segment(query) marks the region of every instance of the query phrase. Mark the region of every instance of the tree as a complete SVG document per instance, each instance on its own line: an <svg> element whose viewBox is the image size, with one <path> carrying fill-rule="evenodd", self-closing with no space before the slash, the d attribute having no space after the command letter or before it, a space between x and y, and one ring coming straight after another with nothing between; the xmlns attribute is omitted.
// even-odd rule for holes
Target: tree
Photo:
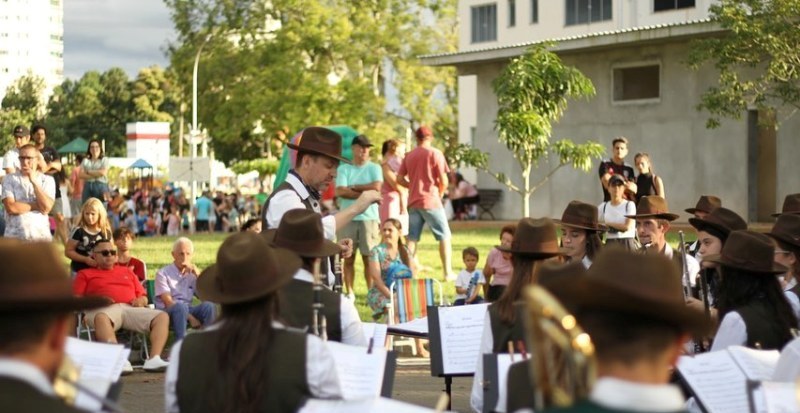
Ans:
<svg viewBox="0 0 800 413"><path fill-rule="evenodd" d="M279 168L280 161L276 159L254 159L252 160L244 160L238 161L231 165L230 168L235 174L245 174L253 171L257 171L259 175L259 181L261 189L264 190L264 180L269 176L275 175Z"/></svg>
<svg viewBox="0 0 800 413"><path fill-rule="evenodd" d="M4 109L15 109L32 115L36 117L42 114L44 108L43 101L43 96L46 85L43 78L34 74L29 70L27 74L17 79L13 84L8 87L0 105Z"/></svg>
<svg viewBox="0 0 800 413"><path fill-rule="evenodd" d="M512 60L492 83L499 105L496 121L500 141L512 152L522 171L521 183L515 183L502 173L487 171L505 186L521 195L523 216L529 216L529 203L531 195L546 182L557 170L567 165L586 171L592 166L592 158L600 158L604 152L603 146L592 141L577 145L568 139L550 142L552 123L560 119L567 107L568 99L594 96L595 90L590 80L575 68L563 65L559 57L546 49L546 45L534 45L525 54ZM531 170L551 155L556 157L556 164L537 183L531 184Z"/></svg>
<svg viewBox="0 0 800 413"><path fill-rule="evenodd" d="M711 62L719 72L718 83L703 93L698 109L707 111L710 115L706 126L710 128L719 126L721 117L738 119L752 106L764 111L785 106L800 110L800 56L797 51L797 46L800 42L800 31L797 26L800 19L800 0L721 0L709 7L710 16L727 32L721 36L693 41L688 60L690 67L697 69L707 62Z"/></svg>

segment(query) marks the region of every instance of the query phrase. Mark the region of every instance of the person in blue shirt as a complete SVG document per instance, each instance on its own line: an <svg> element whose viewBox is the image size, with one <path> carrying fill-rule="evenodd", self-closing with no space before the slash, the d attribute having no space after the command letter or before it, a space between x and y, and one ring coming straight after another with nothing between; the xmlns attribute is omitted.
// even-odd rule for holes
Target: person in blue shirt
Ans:
<svg viewBox="0 0 800 413"><path fill-rule="evenodd" d="M213 212L213 203L209 197L209 191L204 191L200 197L196 200L194 208L195 222L195 232L210 232L209 222L210 216Z"/></svg>

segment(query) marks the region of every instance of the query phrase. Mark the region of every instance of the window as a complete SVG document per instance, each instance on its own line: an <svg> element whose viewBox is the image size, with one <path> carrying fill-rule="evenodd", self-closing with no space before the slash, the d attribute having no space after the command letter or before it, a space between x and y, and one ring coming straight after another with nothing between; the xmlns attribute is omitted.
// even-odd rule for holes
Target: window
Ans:
<svg viewBox="0 0 800 413"><path fill-rule="evenodd" d="M516 4L515 0L508 0L508 27L514 27L516 24Z"/></svg>
<svg viewBox="0 0 800 413"><path fill-rule="evenodd" d="M530 8L531 10L531 24L538 23L539 12L538 14L538 0L531 0Z"/></svg>
<svg viewBox="0 0 800 413"><path fill-rule="evenodd" d="M572 25L603 21L612 19L612 0L566 0L566 25Z"/></svg>
<svg viewBox="0 0 800 413"><path fill-rule="evenodd" d="M695 7L695 0L654 0L654 10L655 12L672 10L686 8L691 8Z"/></svg>
<svg viewBox="0 0 800 413"><path fill-rule="evenodd" d="M660 64L642 64L613 68L613 101L618 102L651 100L660 98Z"/></svg>
<svg viewBox="0 0 800 413"><path fill-rule="evenodd" d="M476 6L471 7L471 42L474 43L492 41L497 40L497 9L496 4L488 4L490 5Z"/></svg>

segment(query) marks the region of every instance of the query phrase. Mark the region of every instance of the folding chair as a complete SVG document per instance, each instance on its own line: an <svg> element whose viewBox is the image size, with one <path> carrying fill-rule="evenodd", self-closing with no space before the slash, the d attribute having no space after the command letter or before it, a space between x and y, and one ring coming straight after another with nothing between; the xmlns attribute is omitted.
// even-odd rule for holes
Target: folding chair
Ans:
<svg viewBox="0 0 800 413"><path fill-rule="evenodd" d="M394 281L390 286L391 297L389 307L389 311L388 324L398 324L408 322L418 318L427 317L427 306L443 306L443 291L441 283L437 280L429 278L420 278L418 279L399 279ZM394 346L410 345L414 356L418 355L414 338L409 338L404 340L392 340ZM438 303L437 305L434 284L438 289Z"/></svg>
<svg viewBox="0 0 800 413"><path fill-rule="evenodd" d="M143 364L149 357L148 339L146 334L126 330L124 333L126 333L127 342L132 350L137 347L139 348L139 356ZM89 326L84 319L86 315L82 312L76 313L77 318L76 335L77 339L83 339L84 334L87 341L93 341L93 337L94 329Z"/></svg>

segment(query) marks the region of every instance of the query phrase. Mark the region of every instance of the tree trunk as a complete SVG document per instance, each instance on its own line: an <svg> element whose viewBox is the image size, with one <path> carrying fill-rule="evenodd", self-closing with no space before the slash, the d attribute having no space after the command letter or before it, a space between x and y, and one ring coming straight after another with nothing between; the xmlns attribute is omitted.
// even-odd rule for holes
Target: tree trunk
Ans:
<svg viewBox="0 0 800 413"><path fill-rule="evenodd" d="M530 216L530 207L529 202L531 197L530 186L530 174L531 166L527 165L523 170L523 190L521 194L523 203L522 208L522 217L524 218Z"/></svg>

